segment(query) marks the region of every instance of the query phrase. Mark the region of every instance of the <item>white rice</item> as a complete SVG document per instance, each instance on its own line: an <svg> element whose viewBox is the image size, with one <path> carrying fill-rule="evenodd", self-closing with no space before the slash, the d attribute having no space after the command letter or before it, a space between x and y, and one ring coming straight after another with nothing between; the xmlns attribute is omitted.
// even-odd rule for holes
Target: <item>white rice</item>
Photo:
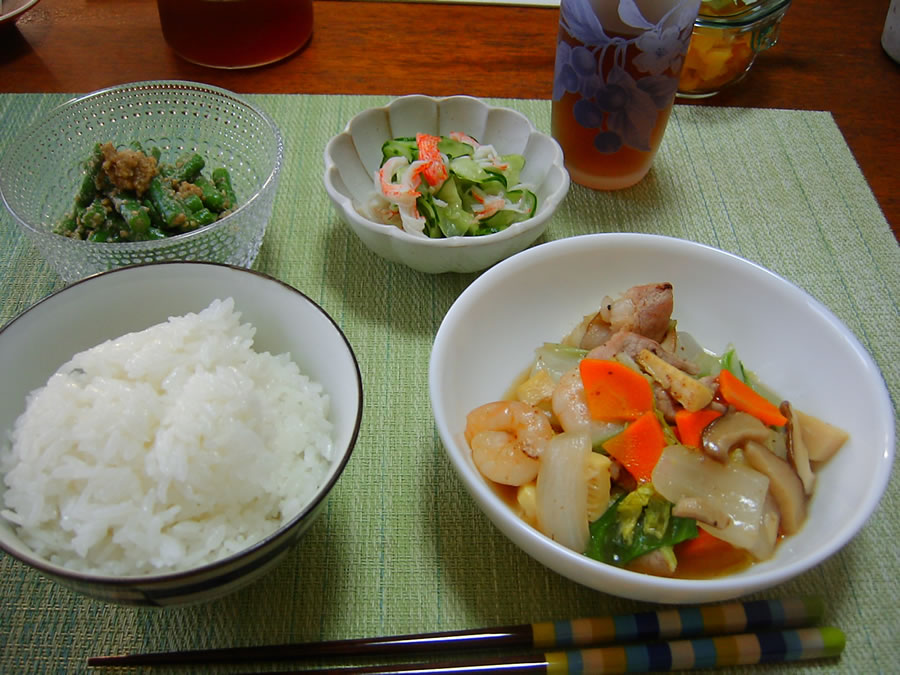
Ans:
<svg viewBox="0 0 900 675"><path fill-rule="evenodd" d="M102 344L77 355L59 369L43 387L29 394L26 407L0 451L0 468L6 487L1 515L15 525L21 539L40 556L71 569L117 575L132 575L176 571L218 559L240 550L277 529L309 503L326 474L332 458L331 424L328 419L329 399L321 386L304 375L286 354L278 356L253 351L254 327L242 323L231 298L214 301L208 308Z"/></svg>

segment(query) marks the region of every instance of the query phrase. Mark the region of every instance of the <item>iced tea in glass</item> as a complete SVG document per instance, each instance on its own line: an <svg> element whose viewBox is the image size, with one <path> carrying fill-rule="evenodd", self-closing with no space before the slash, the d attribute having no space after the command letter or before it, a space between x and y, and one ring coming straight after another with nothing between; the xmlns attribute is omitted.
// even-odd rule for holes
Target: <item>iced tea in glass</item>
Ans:
<svg viewBox="0 0 900 675"><path fill-rule="evenodd" d="M248 68L276 62L294 53L309 41L313 27L313 0L158 0L158 8L162 30L166 41L175 52L187 60L201 65L219 68Z"/></svg>
<svg viewBox="0 0 900 675"><path fill-rule="evenodd" d="M648 173L661 142L674 102L681 70L701 0L562 0L561 5L551 112L552 133L563 149L566 166L574 182L595 189L622 189L636 184Z"/></svg>

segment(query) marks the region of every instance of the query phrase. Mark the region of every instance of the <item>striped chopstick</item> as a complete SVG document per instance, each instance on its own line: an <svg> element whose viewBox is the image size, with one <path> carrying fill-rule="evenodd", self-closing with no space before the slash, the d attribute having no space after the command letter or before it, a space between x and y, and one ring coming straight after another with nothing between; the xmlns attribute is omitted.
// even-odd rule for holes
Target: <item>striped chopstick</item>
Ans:
<svg viewBox="0 0 900 675"><path fill-rule="evenodd" d="M835 627L816 627L790 630L732 635L665 642L550 652L541 654L444 663L423 663L346 667L284 671L269 675L364 675L383 675L389 673L424 675L461 675L469 673L534 673L550 675L600 675L659 672L677 670L788 662L837 657L845 647L845 634Z"/></svg>
<svg viewBox="0 0 900 675"><path fill-rule="evenodd" d="M288 661L334 656L398 655L444 651L500 648L563 649L596 645L757 632L803 627L818 623L824 614L824 604L819 597L802 597L778 600L761 600L669 609L603 617L444 632L276 645L146 653L89 657L88 666L141 666L227 662L232 663Z"/></svg>

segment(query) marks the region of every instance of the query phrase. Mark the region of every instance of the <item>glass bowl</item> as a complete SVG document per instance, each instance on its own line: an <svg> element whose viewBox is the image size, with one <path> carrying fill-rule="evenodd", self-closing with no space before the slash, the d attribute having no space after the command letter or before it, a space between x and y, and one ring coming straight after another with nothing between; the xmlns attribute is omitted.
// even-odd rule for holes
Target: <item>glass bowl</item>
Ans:
<svg viewBox="0 0 900 675"><path fill-rule="evenodd" d="M791 4L791 0L704 0L694 26L690 46L686 56L678 87L678 95L684 98L703 98L715 95L724 88L733 85L742 80L750 69L759 53L771 47L777 42L782 19Z"/></svg>
<svg viewBox="0 0 900 675"><path fill-rule="evenodd" d="M179 81L151 81L126 84L95 92L63 103L17 137L0 161L0 196L16 223L64 281L69 282L109 269L142 263L177 260L210 261L249 267L257 256L272 210L284 153L282 135L270 117L229 91L203 84ZM149 241L107 243L78 240L54 233L53 228L71 208L82 175L82 162L89 156L95 143L108 141L119 147L134 141L161 148L163 162L173 162L185 152L195 152L204 157L208 168L225 166L230 172L239 205L234 212L212 224L177 236Z"/></svg>

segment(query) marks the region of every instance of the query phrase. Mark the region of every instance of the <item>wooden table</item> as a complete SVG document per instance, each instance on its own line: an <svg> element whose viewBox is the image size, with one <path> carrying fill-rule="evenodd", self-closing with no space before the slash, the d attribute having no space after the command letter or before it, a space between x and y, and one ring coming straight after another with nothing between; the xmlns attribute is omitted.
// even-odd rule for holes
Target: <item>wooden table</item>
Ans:
<svg viewBox="0 0 900 675"><path fill-rule="evenodd" d="M128 81L171 78L199 80L243 93L374 94L457 94L517 98L550 98L558 9L528 7L424 4L315 0L315 34L306 49L274 66L244 71L216 71L182 61L164 44L155 3L151 0L44 0L15 23L0 27L0 92L84 92ZM859 3L842 0L796 0L785 17L779 45L760 56L746 80L730 91L697 104L702 105L831 110L896 235L900 239L900 66L889 58L879 44L889 0L869 0Z"/></svg>

